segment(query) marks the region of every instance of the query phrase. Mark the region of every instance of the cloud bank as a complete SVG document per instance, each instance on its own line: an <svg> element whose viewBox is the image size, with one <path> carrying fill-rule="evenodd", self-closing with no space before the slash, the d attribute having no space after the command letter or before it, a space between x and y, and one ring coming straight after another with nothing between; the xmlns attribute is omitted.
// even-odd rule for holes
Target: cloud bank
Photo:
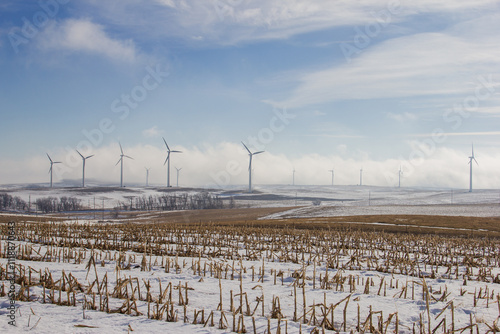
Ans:
<svg viewBox="0 0 500 334"><path fill-rule="evenodd" d="M367 155L355 155L356 158L349 157L349 147L344 147L346 154L325 156L316 154L304 154L294 159L290 159L283 154L267 152L254 157L252 167L254 184L292 184L292 170L296 169L295 180L296 185L328 185L332 182L329 170L334 169L336 185L355 185L359 183L359 170L363 168L363 185L398 186L398 171L401 165L403 172L402 186L420 186L467 189L469 174L468 156L470 152L453 150L448 148L436 148L431 152L419 147L417 142L408 143L410 149L428 154L415 154L411 160L400 159L374 160ZM179 178L180 187L211 187L240 186L244 189L248 183L248 155L243 146L236 143L222 142L216 145L204 145L200 147L185 147L172 145L171 149L180 150L184 153L171 154L171 183L175 185L176 173L175 167L182 168ZM151 168L148 181L152 185L166 186L166 150L162 146L138 145L129 147L123 145L124 153L135 159L124 161L124 185L144 185L146 176L146 168ZM39 155L22 161L4 160L0 161L0 170L5 171L0 184L23 183L47 183L49 178L48 171L50 165L46 155ZM119 185L120 179L120 164L116 165L120 155L119 145L114 144L99 148L92 152L96 156L87 160L86 169L86 180L90 185L92 180L100 184ZM475 155L480 165L474 165L474 188L500 188L500 182L496 162L500 160L500 154L493 148L475 149ZM54 181L75 180L75 184L80 184L82 168L81 159L75 152L68 152L62 149L55 149L49 153L53 159L64 162L54 166ZM81 152L86 156L90 152Z"/></svg>

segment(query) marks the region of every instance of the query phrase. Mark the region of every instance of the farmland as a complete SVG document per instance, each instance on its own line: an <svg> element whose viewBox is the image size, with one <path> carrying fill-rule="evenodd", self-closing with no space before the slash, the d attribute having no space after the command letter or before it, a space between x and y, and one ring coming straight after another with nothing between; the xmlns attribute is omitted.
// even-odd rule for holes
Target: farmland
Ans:
<svg viewBox="0 0 500 334"><path fill-rule="evenodd" d="M489 333L499 331L500 299L500 223L495 215L462 216L405 214L402 206L395 214L382 215L383 206L375 206L361 215L332 215L333 206L260 207L167 212L143 211L122 212L117 219L110 211L91 220L88 213L68 219L67 215L1 215L0 220L3 239L0 244L0 289L3 317L0 327L8 330L9 281L8 222L15 221L15 319L18 331L98 333L105 331L120 333L126 332L247 333ZM496 212L493 203L473 203L461 206L472 212ZM362 207L349 205L355 211Z"/></svg>

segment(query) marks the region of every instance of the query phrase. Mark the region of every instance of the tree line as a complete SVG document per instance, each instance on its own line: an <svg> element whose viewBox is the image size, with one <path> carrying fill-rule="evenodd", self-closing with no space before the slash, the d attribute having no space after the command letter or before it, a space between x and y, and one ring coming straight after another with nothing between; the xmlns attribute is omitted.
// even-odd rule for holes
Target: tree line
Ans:
<svg viewBox="0 0 500 334"><path fill-rule="evenodd" d="M218 195L214 195L207 192L196 193L198 194L188 195L187 193L181 194L169 194L144 196L140 197L129 197L127 201L121 201L119 204L119 210L162 211L185 210L218 209L224 208L224 202ZM231 198L227 207L232 208L235 206L233 197Z"/></svg>
<svg viewBox="0 0 500 334"><path fill-rule="evenodd" d="M26 211L28 208L28 203L27 203L19 197L17 196L12 196L6 193L0 193L0 210L5 211Z"/></svg>
<svg viewBox="0 0 500 334"><path fill-rule="evenodd" d="M64 196L59 198L53 197L48 197L38 198L34 203L36 206L37 211L40 211L44 213L61 212L82 210L81 200L75 197L68 197ZM26 212L30 210L30 204L17 196L12 196L6 193L0 193L0 211L11 211Z"/></svg>
<svg viewBox="0 0 500 334"><path fill-rule="evenodd" d="M76 211L80 210L83 208L81 204L81 200L75 197L68 197L64 196L59 198L54 197L50 197L38 198L35 202L38 211L45 213L57 212Z"/></svg>
<svg viewBox="0 0 500 334"><path fill-rule="evenodd" d="M210 209L235 208L235 203L234 198L230 198L227 204L217 195L206 192L203 192L190 195L186 193L180 194L170 194L143 196L131 197L130 195L126 201L120 201L115 210L132 211L130 210L153 211L195 210ZM64 196L59 198L55 197L44 197L36 199L34 203L38 212L48 213L74 211L85 209L81 204L81 200L75 197L68 197ZM0 211L11 211L26 212L30 210L30 204L17 196L12 196L6 193L0 193Z"/></svg>

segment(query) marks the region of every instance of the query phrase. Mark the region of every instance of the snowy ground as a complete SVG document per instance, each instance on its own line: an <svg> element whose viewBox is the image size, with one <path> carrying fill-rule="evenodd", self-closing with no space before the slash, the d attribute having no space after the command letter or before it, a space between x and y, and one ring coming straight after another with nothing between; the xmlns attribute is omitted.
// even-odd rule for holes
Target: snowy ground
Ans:
<svg viewBox="0 0 500 334"><path fill-rule="evenodd" d="M9 325L8 296L0 297L0 332L69 333L158 333L227 333L232 332L234 308L230 309L231 291L238 308L240 283L247 297L251 315L247 315L246 305L243 320L248 333L266 333L270 327L272 333L311 333L319 324L310 321L314 311L319 319L325 310L321 304L331 307L340 302L332 312L336 329L343 333L343 310L346 310L346 333L356 330L358 317L366 326L371 306L373 313L373 324L377 328L380 315L388 334L396 331L394 314L398 313L398 333L411 333L415 324L419 333L421 320L426 334L429 324L436 333L444 333L446 328L450 330L453 316L456 331L470 332L469 326L472 322L474 331L484 333L498 321L500 313L499 285L491 280L484 281L473 279L485 271L492 277L500 275L500 266L496 261L487 270L484 264L476 268L452 264L431 269L427 264L422 271L427 278L425 282L433 292L428 309L422 293L423 277L375 270L366 263L353 268L327 269L326 261L310 261L314 256L323 252L320 248L304 253L305 259L297 263L280 261L275 256L285 251L281 248L262 253L255 259L246 258L241 263L208 253L193 257L166 257L170 262L178 264L178 269L165 272L164 257L146 256L151 268L144 271L140 270L143 253L126 252L131 269L117 271L117 258L121 253L114 251L96 251L99 255L95 269L101 283L107 274L110 292L117 286L117 279L136 278L142 294L135 303L140 316L84 309L84 305L97 290L90 287L96 278L95 272L86 270L90 255L89 248L50 247L51 253L80 252L85 255L84 260L45 262L34 257L32 261L16 259L16 265L27 270L50 272L55 281L71 273L85 289L75 294L75 306L61 306L42 302L43 286L35 284L30 289L33 302L16 301L16 329ZM236 189L212 190L224 198L234 197L237 205L245 207L298 206L293 209L265 217L275 218L316 217L389 214L441 215L480 217L500 217L499 192L495 190L478 190L471 193L465 190L369 187L349 186L257 186L254 193L248 194ZM104 198L105 208L109 209L132 196L144 196L161 194L164 188L92 188L26 189L19 186L0 190L33 202L36 198L51 196L76 196L92 209L94 197L98 209ZM174 311L179 321L152 320L147 317L146 283L149 279L153 298L158 301L161 281L164 292L169 283L189 285L189 304L184 308L177 300L178 290L174 290ZM234 268L233 279L227 276L220 280L207 272L216 265ZM195 311L205 310L204 320L213 312L214 326L193 323ZM297 308L300 317L305 303L309 323L303 324L301 320L294 321L294 292L298 294ZM330 279L342 277L343 282L327 289L318 285L328 272ZM283 319L271 319L273 297L279 297ZM48 250L47 245L15 241L17 247L32 247L42 254ZM218 306L221 286L226 329L218 329L222 314ZM6 267L6 240L2 235L0 265ZM110 308L116 310L125 304L123 299L112 297L109 302ZM410 255L416 262L429 260L428 255L414 253ZM353 259L353 255L345 254L340 257L341 263L346 264ZM203 189L179 189L180 192L197 193ZM238 253L244 254L249 250L241 243ZM295 275L305 269L305 282ZM372 282L367 294L364 284L369 278ZM265 266L263 281L259 281L259 271ZM0 282L7 291L10 283L5 280ZM265 295L264 309L257 301ZM375 251L375 258L385 261L384 257ZM481 256L473 256L473 261L482 262ZM467 273L473 277L464 282L463 278ZM236 328L241 313L234 318ZM67 300L67 294L62 292L62 301ZM193 263L199 263L198 271L193 267ZM348 282L354 280L354 291ZM496 244L496 253L500 253L500 246ZM98 222L90 219L91 227ZM452 300L454 307L453 314L450 307ZM22 288L17 283L16 291ZM302 294L307 298L304 304ZM184 309L187 317L184 323ZM216 251L210 247L206 251Z"/></svg>
<svg viewBox="0 0 500 334"><path fill-rule="evenodd" d="M230 304L233 293L235 310L240 304L239 294L240 288L247 294L250 312L255 311L253 315L244 315L244 322L249 333L254 331L252 316L255 321L255 333L266 333L269 324L272 333L278 332L278 319L269 319L272 313L272 298L279 297L283 319L279 323L282 334L287 329L289 333L310 333L318 324L311 323L313 309L320 320L321 303L331 306L340 303L334 310L336 328L343 333L343 310L346 310L346 333L356 328L359 314L361 324L368 322L370 309L374 312L373 321L376 328L380 315L392 334L395 330L395 317L388 323L390 314L398 314L398 333L412 333L413 323L419 323L421 316L425 334L428 327L429 315L432 329L437 328L436 333L444 333L439 324L445 318L447 330L451 328L452 318L456 330L466 328L470 323L477 324L479 333L486 333L487 325L493 326L500 312L497 297L500 287L496 283L475 281L475 276L481 274L476 267L471 269L469 281L465 284L461 277L466 271L465 267L456 268L460 274L456 277L444 267L427 267L423 274L428 276L425 282L420 277L386 273L367 268L362 261L351 270L347 269L339 270L329 269L319 260L317 266L311 260L306 264L276 261L270 258L238 261L203 256L197 257L146 257L146 270L140 270L143 254L127 252L128 262L132 264L130 269L116 270L118 251L95 252L97 266L86 270L91 251L83 249L72 249L85 255L85 260L78 264L76 260L50 262L19 260L15 263L33 271L33 280L48 268L54 280L60 279L63 273L70 274L87 290L97 291L96 286L89 288L98 275L101 285L107 274L110 294L117 285L117 279L136 278L141 292L135 290L137 310L143 314L136 317L135 310L131 315L92 310L83 310L84 299L91 300L92 293L77 292L74 296L62 292L62 301L75 299L75 306L61 306L42 303L43 289L39 284L30 287L31 302L16 302L15 317L17 328L8 325L8 297L0 297L0 328L1 332L70 333L121 333L133 331L137 333L175 333L179 331L186 333L228 333L232 331L233 321ZM179 320L175 322L148 319L148 305L145 300L146 284L149 280L153 299L158 301L160 290L160 280L165 292L169 283L190 287L184 324L184 307L177 302L179 290L172 290L174 302L173 306ZM303 313L303 293L306 300L308 324L293 320L294 314L294 292L298 295L298 315ZM205 321L210 313L214 311L214 326L193 323L195 310L203 310ZM217 310L220 296L219 283L222 290L222 309L225 313L227 329L218 329L221 312ZM230 268L220 279L208 273L213 265ZM117 309L124 304L124 299L110 298L110 309ZM328 273L332 283L329 289L320 286L321 277ZM427 284L433 294L429 301L425 301L422 284ZM304 289L300 284L304 280L293 276L305 268L306 272ZM50 247L52 254L70 251L65 247L56 248ZM35 245L34 249L40 254L47 252L48 247ZM264 309L255 301L263 295L266 299ZM266 269L263 281L259 281L259 272L264 264ZM500 268L491 268L491 278L500 273ZM172 262L170 272L166 273L164 261ZM345 264L353 259L345 254L340 261ZM367 279L372 281L368 293L364 283ZM344 278L342 284L334 283L339 275ZM0 264L5 267L7 260L1 257ZM129 286L131 290L138 285L132 282ZM246 301L242 301L243 309L247 311ZM451 300L454 305L453 315L450 308ZM155 303L151 303L151 314L155 308ZM382 252L376 251L375 256L381 257ZM282 272L282 278L272 273ZM312 259L311 254L306 254L306 259ZM174 270L173 263L178 264L178 269ZM435 278L430 278L432 268ZM33 253L33 260L40 257ZM57 301L58 295L57 289L54 295ZM352 277L354 289L350 287ZM299 285L294 289L294 282Z"/></svg>
<svg viewBox="0 0 500 334"><path fill-rule="evenodd" d="M454 216L477 217L500 217L500 205L496 204L476 205L466 205L456 204L454 205L385 205L363 206L342 206L332 205L312 206L293 209L263 217L263 219L296 218L321 217L344 216L367 215L431 215Z"/></svg>
<svg viewBox="0 0 500 334"><path fill-rule="evenodd" d="M6 192L13 196L18 196L27 202L33 203L38 198L51 196L55 197L72 196L79 198L83 206L89 209L111 209L122 202L127 203L135 197L154 196L169 193L185 193L191 195L203 191L207 191L220 196L228 202L231 197L235 199L237 205L244 207L282 207L299 206L304 208L284 213L285 217L291 217L293 213L299 217L306 217L340 215L403 214L419 214L473 216L500 216L500 192L496 190L475 190L471 193L463 189L390 188L386 187L362 186L297 186L263 185L256 186L252 194L246 193L243 187L234 187L223 189L166 188L150 187L129 187L125 188L109 187L69 188L48 188L44 187L28 188L17 186L0 188L0 192Z"/></svg>

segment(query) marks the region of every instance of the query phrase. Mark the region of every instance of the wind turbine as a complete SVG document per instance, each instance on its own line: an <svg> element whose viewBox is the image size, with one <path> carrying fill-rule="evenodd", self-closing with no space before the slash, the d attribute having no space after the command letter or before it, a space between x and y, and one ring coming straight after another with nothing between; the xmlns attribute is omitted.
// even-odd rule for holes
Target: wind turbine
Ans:
<svg viewBox="0 0 500 334"><path fill-rule="evenodd" d="M146 172L146 187L150 186L149 185L148 181L149 179L149 172L151 168L146 168L145 166Z"/></svg>
<svg viewBox="0 0 500 334"><path fill-rule="evenodd" d="M249 191L251 194L252 190L252 159L253 155L255 155L265 152L263 151L253 152L253 153L249 150L247 146L242 142L243 145L248 152L249 154L249 169L248 167L249 173Z"/></svg>
<svg viewBox="0 0 500 334"><path fill-rule="evenodd" d="M478 164L474 156L473 143L472 145L472 154L469 158L470 170L470 183L469 192L472 192L472 161L474 160L476 162L477 166Z"/></svg>
<svg viewBox="0 0 500 334"><path fill-rule="evenodd" d="M296 171L294 170L296 169L293 169L292 174L292 185L294 186L295 185L295 181L293 180L295 180L294 176Z"/></svg>
<svg viewBox="0 0 500 334"><path fill-rule="evenodd" d="M328 171L331 172L332 176L332 180L331 184L333 187L334 183L334 169L332 168L333 169Z"/></svg>
<svg viewBox="0 0 500 334"><path fill-rule="evenodd" d="M165 139L162 137L163 140L167 148L168 153L166 159L164 163L164 166L168 161L167 170L167 187L170 187L170 153L183 153L180 151L174 150L170 150L170 149Z"/></svg>
<svg viewBox="0 0 500 334"><path fill-rule="evenodd" d="M360 186L362 186L362 174L363 170L361 167L360 172Z"/></svg>
<svg viewBox="0 0 500 334"><path fill-rule="evenodd" d="M177 182L176 186L178 189L179 185L179 173L181 169L182 171L182 168L179 168L175 167L177 171Z"/></svg>
<svg viewBox="0 0 500 334"><path fill-rule="evenodd" d="M95 155L92 155L85 157L77 150L76 150L77 152L81 157L83 161L82 174L82 188L86 187L85 186L85 166L86 160L94 156Z"/></svg>
<svg viewBox="0 0 500 334"><path fill-rule="evenodd" d="M124 154L120 141L119 144L121 153L120 158L116 164L115 165L115 166L119 164L117 163L121 163L121 170L120 183L120 187L123 187L123 163L124 157L131 159L133 159L132 157L125 155Z"/></svg>
<svg viewBox="0 0 500 334"><path fill-rule="evenodd" d="M400 167L398 174L399 177L398 182L398 188L400 188L401 184L401 176L403 173L401 166Z"/></svg>
<svg viewBox="0 0 500 334"><path fill-rule="evenodd" d="M62 162L53 161L50 156L46 153L48 158L50 161L50 167L49 171L50 175L50 188L54 187L53 186L53 164L57 164Z"/></svg>

